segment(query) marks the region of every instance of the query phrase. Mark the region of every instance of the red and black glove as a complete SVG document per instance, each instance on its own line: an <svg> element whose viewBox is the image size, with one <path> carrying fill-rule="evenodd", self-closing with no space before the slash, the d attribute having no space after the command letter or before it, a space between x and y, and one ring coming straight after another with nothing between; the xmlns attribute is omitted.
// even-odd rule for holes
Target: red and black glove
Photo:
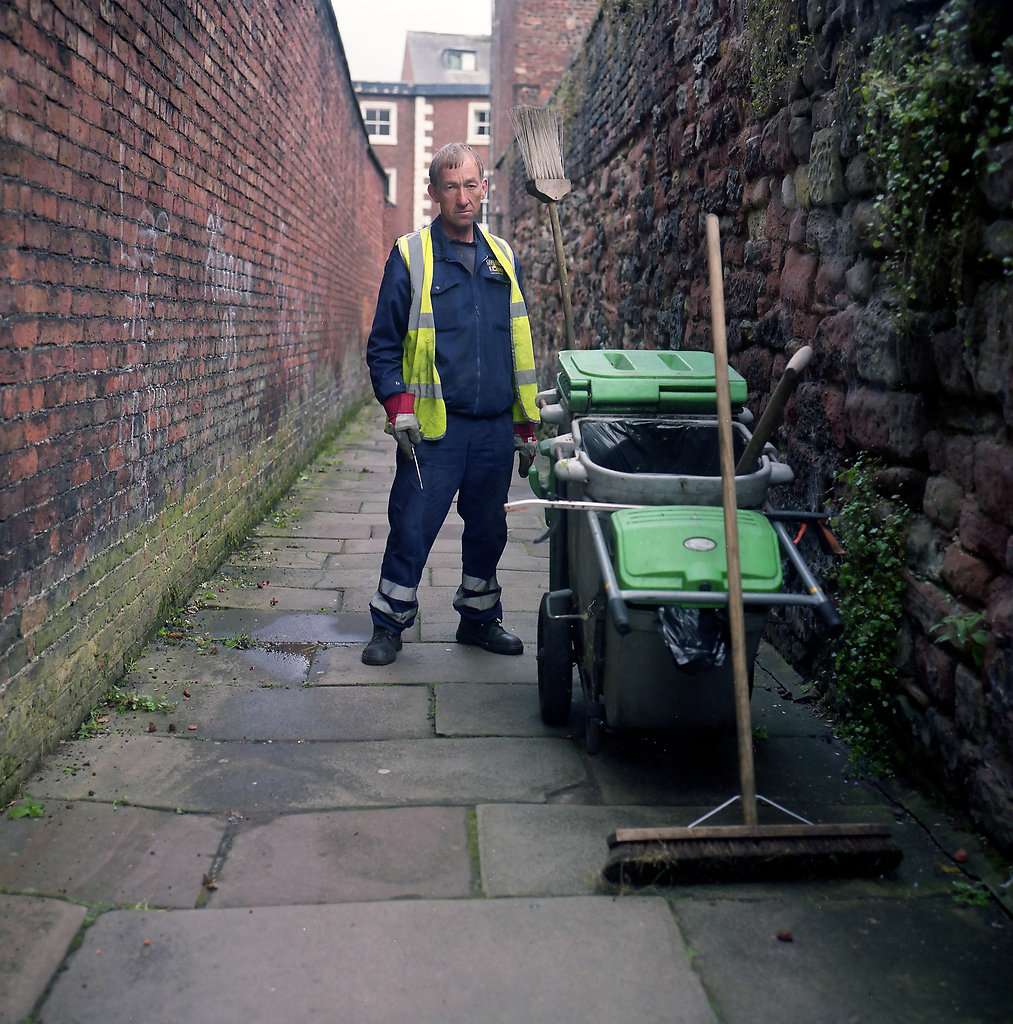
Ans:
<svg viewBox="0 0 1013 1024"><path fill-rule="evenodd" d="M382 404L386 412L388 421L385 430L395 438L399 448L407 458L412 458L412 446L421 442L420 423L414 412L414 395L407 393L400 393L389 397Z"/></svg>

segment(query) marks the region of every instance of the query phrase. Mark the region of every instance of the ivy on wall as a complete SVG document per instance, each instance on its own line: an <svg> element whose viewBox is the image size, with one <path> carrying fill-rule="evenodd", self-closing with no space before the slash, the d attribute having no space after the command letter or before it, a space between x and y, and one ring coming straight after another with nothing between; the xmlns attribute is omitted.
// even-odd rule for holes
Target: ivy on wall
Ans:
<svg viewBox="0 0 1013 1024"><path fill-rule="evenodd" d="M979 184L983 177L1000 169L995 146L1013 139L1013 39L1008 39L984 59L976 59L972 45L971 5L965 0L948 4L922 34L906 30L875 38L861 85L861 96L866 108L866 125L862 141L877 166L882 187L877 204L879 225L877 242L889 280L898 291L904 308L964 304L968 297L963 292L970 270L987 270L982 253L981 238L986 216ZM1009 274L1012 262L1007 256L1001 271Z"/></svg>
<svg viewBox="0 0 1013 1024"><path fill-rule="evenodd" d="M907 512L896 497L885 502L877 490L877 471L883 468L864 452L839 476L846 492L835 525L847 554L836 573L836 604L845 626L834 647L832 688L838 699L841 732L854 751L874 769L888 772L892 758L889 740L898 672L898 643L903 618L904 554Z"/></svg>
<svg viewBox="0 0 1013 1024"><path fill-rule="evenodd" d="M749 49L753 112L759 118L785 103L792 82L803 62L803 55L811 41L804 27L795 0L747 0L745 7L745 22L749 35Z"/></svg>

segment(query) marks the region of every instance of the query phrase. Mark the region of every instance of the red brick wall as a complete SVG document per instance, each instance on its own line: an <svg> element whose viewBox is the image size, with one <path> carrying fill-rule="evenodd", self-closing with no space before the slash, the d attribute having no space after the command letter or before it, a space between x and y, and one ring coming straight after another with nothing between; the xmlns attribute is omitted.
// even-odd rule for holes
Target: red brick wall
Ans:
<svg viewBox="0 0 1013 1024"><path fill-rule="evenodd" d="M41 752L77 723L146 637L163 601L182 597L213 568L266 502L274 499L349 407L369 395L361 359L384 255L382 177L369 154L329 2L145 3L140 0L16 0L0 9L0 694L0 791L7 793Z"/></svg>

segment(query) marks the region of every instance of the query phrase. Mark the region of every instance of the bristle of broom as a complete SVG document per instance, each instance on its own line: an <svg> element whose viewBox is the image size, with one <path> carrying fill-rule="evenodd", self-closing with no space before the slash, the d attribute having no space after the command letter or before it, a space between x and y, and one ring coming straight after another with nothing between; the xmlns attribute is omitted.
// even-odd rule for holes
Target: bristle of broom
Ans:
<svg viewBox="0 0 1013 1024"><path fill-rule="evenodd" d="M808 880L831 877L884 875L897 866L904 854L885 831L869 830L849 835L832 831L823 834L817 827L804 835L792 835L745 837L740 829L712 830L708 838L694 838L691 829L679 830L684 833L679 839L661 841L616 843L603 870L606 880L615 884L637 886L733 881Z"/></svg>
<svg viewBox="0 0 1013 1024"><path fill-rule="evenodd" d="M530 106L518 106L511 109L510 117L529 179L565 179L562 155L562 121L558 112L550 108Z"/></svg>

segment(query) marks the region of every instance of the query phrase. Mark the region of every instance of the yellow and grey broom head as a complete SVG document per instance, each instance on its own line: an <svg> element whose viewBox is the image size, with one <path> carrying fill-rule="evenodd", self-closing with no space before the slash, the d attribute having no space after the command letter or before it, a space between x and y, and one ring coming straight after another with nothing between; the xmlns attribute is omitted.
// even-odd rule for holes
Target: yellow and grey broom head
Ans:
<svg viewBox="0 0 1013 1024"><path fill-rule="evenodd" d="M565 176L562 154L562 120L559 112L549 107L519 106L512 108L510 118L524 163L527 177L526 190L533 196L543 202L554 202L566 195L570 190L570 183Z"/></svg>

